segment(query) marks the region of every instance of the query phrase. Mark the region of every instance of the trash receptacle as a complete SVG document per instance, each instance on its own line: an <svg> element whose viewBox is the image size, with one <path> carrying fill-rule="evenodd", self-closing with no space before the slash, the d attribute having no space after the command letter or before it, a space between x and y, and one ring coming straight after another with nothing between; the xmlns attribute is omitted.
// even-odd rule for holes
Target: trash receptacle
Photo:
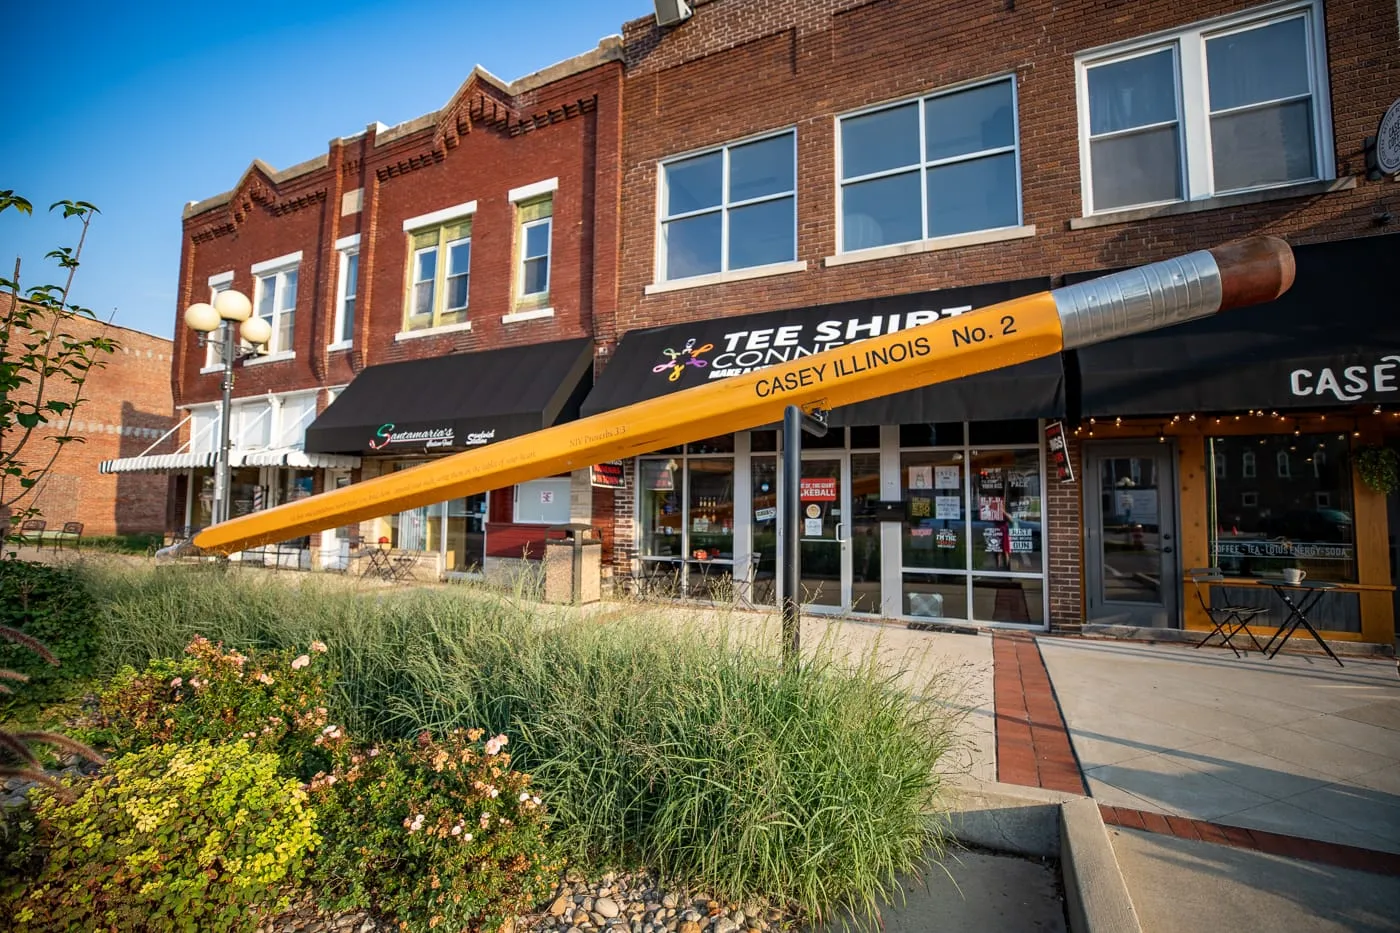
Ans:
<svg viewBox="0 0 1400 933"><path fill-rule="evenodd" d="M601 558L602 544L592 526L578 522L550 527L551 536L546 539L544 575L544 597L547 602L579 605L598 601L601 597Z"/></svg>

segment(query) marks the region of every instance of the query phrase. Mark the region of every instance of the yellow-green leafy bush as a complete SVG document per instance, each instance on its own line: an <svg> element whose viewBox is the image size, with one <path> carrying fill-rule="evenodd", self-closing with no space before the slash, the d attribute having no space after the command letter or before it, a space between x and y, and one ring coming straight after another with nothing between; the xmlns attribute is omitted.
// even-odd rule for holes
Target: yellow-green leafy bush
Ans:
<svg viewBox="0 0 1400 933"><path fill-rule="evenodd" d="M19 931L99 930L253 930L261 914L285 906L288 887L299 878L304 857L318 842L306 793L294 779L279 776L276 756L253 751L242 741L229 744L156 745L111 761L93 781L72 788L79 794L71 802L43 793L36 809L48 849L48 861L41 875L10 907Z"/></svg>

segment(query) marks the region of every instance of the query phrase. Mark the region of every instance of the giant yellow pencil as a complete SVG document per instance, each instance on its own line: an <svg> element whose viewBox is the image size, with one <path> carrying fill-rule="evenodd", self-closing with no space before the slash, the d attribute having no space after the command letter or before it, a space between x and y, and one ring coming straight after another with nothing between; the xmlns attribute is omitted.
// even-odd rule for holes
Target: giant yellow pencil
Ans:
<svg viewBox="0 0 1400 933"><path fill-rule="evenodd" d="M780 421L786 405L828 409L982 372L1276 298L1291 285L1295 271L1289 245L1276 238L1258 237L1059 289L1008 301L973 312L855 343L553 427L221 523L197 534L195 544L208 551L229 553L651 451Z"/></svg>

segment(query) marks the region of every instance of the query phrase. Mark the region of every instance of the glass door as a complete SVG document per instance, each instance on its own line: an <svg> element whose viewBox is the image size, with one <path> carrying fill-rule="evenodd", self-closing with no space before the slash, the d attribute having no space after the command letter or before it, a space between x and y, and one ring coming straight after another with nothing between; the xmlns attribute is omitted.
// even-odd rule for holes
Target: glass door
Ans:
<svg viewBox="0 0 1400 933"><path fill-rule="evenodd" d="M882 578L881 521L878 505L881 499L880 455L876 452L850 454L850 532L848 536L850 556L849 610L857 614L880 614L882 610Z"/></svg>
<svg viewBox="0 0 1400 933"><path fill-rule="evenodd" d="M446 566L451 573L480 573L484 564L485 548L485 530L488 497L484 493L452 500L447 503Z"/></svg>
<svg viewBox="0 0 1400 933"><path fill-rule="evenodd" d="M1086 571L1089 620L1152 627L1178 627L1179 559L1176 549L1176 525L1174 444L1116 444L1086 445L1085 496Z"/></svg>
<svg viewBox="0 0 1400 933"><path fill-rule="evenodd" d="M801 575L797 596L802 605L818 610L841 611L849 608L850 570L848 543L851 528L848 514L844 509L846 497L845 455L804 455L801 465L799 498Z"/></svg>

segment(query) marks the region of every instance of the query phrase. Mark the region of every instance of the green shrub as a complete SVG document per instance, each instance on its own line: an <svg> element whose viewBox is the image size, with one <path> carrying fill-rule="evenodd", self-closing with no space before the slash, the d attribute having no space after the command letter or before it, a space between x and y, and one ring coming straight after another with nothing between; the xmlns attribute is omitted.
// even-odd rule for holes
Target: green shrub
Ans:
<svg viewBox="0 0 1400 933"><path fill-rule="evenodd" d="M0 908L10 902L39 871L43 865L42 849L38 841L38 823L27 797L20 803L0 806Z"/></svg>
<svg viewBox="0 0 1400 933"><path fill-rule="evenodd" d="M304 654L293 650L245 653L227 650L200 636L190 642L182 659L155 659L140 672L125 666L100 693L92 724L83 736L93 743L120 753L171 742L246 740L253 750L275 753L292 773L304 778L331 765L330 753L347 742L343 728L330 724L326 701L326 645L314 641Z"/></svg>
<svg viewBox="0 0 1400 933"><path fill-rule="evenodd" d="M505 920L529 910L550 892L561 867L556 847L548 841L545 811L527 776L511 769L503 736L480 744L481 730L454 731L441 741L433 741L425 734L415 741L389 743L355 755L331 774L318 776L309 784L324 841L308 881L325 907L338 910L371 907L395 919L401 929L422 933L436 928L493 931Z"/></svg>
<svg viewBox="0 0 1400 933"><path fill-rule="evenodd" d="M23 561L0 559L0 626L7 626L43 643L60 664L54 666L25 646L0 640L0 668L16 671L30 677L23 691L15 697L0 696L0 710L18 703L44 703L62 699L80 682L92 674L98 650L97 608L81 577L68 569Z"/></svg>
<svg viewBox="0 0 1400 933"><path fill-rule="evenodd" d="M285 908L284 889L299 877L304 856L317 842L307 796L295 780L279 777L276 756L251 751L245 742L217 745L154 746L115 760L70 803L43 793L36 808L48 841L49 859L41 875L12 906L17 930L250 930L256 928L260 914Z"/></svg>
<svg viewBox="0 0 1400 933"><path fill-rule="evenodd" d="M83 549L114 553L144 555L163 546L164 536L158 533L139 533L120 535L85 536L81 541Z"/></svg>
<svg viewBox="0 0 1400 933"><path fill-rule="evenodd" d="M254 586L234 573L225 577L131 574L93 585L103 595L105 642L115 659L133 663L173 651L198 632L245 650L327 640L338 679L330 694L331 717L366 738L401 738L476 724L511 736L517 764L535 777L551 810L554 831L572 862L648 865L729 898L773 897L821 914L847 903L868 910L894 886L894 875L914 868L941 844L941 826L927 819L957 714L948 686L935 682L902 689L876 652L844 659L839 642L815 647L800 666L783 669L773 631L751 642L722 620L705 629L634 610L586 620L471 588L358 593L310 579L300 585Z"/></svg>

